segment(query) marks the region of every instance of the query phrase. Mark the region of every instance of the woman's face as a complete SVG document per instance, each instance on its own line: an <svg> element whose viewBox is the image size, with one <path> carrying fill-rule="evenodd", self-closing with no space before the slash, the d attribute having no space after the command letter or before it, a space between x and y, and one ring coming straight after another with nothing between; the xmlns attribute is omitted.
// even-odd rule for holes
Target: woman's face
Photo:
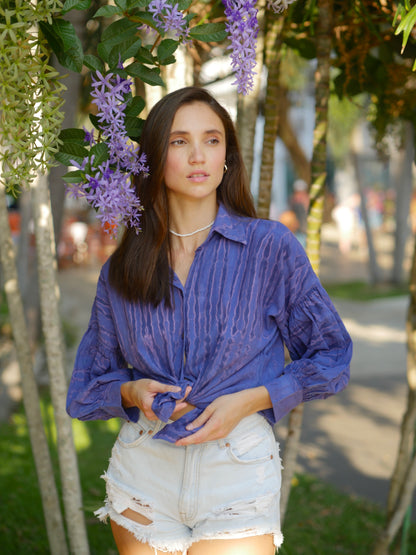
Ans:
<svg viewBox="0 0 416 555"><path fill-rule="evenodd" d="M164 174L164 179L169 198L174 197L179 200L202 199L209 197L216 199L216 190L223 177L226 154L226 144L225 129L219 116L205 102L194 102L179 108L175 115L170 132L169 143Z"/></svg>

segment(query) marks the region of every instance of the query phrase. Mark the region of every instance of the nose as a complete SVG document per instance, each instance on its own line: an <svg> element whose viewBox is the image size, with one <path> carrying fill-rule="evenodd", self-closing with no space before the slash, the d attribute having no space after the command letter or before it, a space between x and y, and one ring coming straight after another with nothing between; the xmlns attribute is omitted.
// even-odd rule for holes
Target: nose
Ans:
<svg viewBox="0 0 416 555"><path fill-rule="evenodd" d="M189 158L189 162L192 164L199 164L203 162L204 162L204 155L202 146L198 143L192 143Z"/></svg>

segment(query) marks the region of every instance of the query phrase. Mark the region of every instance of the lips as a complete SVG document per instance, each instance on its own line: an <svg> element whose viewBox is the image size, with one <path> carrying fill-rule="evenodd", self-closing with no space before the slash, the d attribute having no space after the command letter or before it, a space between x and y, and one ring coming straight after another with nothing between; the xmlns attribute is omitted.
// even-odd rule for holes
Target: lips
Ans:
<svg viewBox="0 0 416 555"><path fill-rule="evenodd" d="M193 172L186 177L191 178L202 178L207 177L210 175L205 172Z"/></svg>

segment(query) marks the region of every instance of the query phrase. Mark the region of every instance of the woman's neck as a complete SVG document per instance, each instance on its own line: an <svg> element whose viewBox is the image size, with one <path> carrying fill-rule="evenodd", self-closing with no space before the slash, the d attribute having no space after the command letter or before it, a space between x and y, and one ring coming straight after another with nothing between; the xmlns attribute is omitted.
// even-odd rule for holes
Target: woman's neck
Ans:
<svg viewBox="0 0 416 555"><path fill-rule="evenodd" d="M169 227L170 241L173 249L181 249L194 252L205 240L215 220L218 208L216 203L200 202L202 203L182 203L176 206L174 202L170 206L170 223Z"/></svg>

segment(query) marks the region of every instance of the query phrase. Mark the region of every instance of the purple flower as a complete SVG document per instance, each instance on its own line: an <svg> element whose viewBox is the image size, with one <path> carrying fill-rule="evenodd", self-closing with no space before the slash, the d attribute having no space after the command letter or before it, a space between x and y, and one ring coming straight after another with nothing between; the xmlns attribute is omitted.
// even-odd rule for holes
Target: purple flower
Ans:
<svg viewBox="0 0 416 555"><path fill-rule="evenodd" d="M276 13L281 13L286 9L287 9L289 4L293 3L296 0L268 0L267 3L267 8L271 9Z"/></svg>
<svg viewBox="0 0 416 555"><path fill-rule="evenodd" d="M236 81L232 84L237 84L237 91L245 95L253 88L254 68L256 64L256 50L258 30L256 0L223 0L225 8L225 14L228 20L226 27L231 43L228 50L231 50L231 64L236 76Z"/></svg>
<svg viewBox="0 0 416 555"><path fill-rule="evenodd" d="M183 13L179 8L178 3L174 3L168 0L151 0L151 1L148 7L149 12L152 13L153 17L157 24L159 24L162 30L166 33L171 32L169 31L175 32L175 36L178 38L182 36L186 37L188 32L186 19L183 17Z"/></svg>
<svg viewBox="0 0 416 555"><path fill-rule="evenodd" d="M69 193L76 198L85 198L97 211L97 215L106 231L114 234L119 223L125 223L140 231L140 213L142 209L131 180L131 174L148 173L145 154L138 155L138 149L128 137L124 121L124 112L126 104L126 96L130 93L132 81L110 73L104 77L99 71L92 78L92 93L93 101L98 107L97 117L102 131L102 140L108 145L108 159L96 167L94 163L94 155L85 158L80 165L72 160L73 165L83 172L84 179L81 183L69 184ZM91 146L95 144L93 134L84 129L85 133L85 139Z"/></svg>
<svg viewBox="0 0 416 555"><path fill-rule="evenodd" d="M90 145L91 146L92 146L97 143L95 143L94 135L94 131L93 130L89 131L84 125L83 129L85 134L84 141Z"/></svg>

